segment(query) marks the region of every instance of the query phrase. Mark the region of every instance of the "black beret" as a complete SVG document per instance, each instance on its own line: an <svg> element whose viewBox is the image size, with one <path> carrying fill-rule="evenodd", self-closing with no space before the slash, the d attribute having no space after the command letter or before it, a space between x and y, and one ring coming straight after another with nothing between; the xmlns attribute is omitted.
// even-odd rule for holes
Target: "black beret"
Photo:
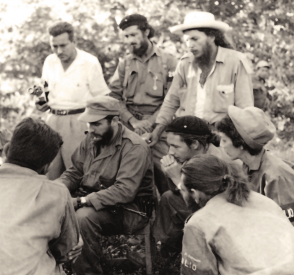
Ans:
<svg viewBox="0 0 294 275"><path fill-rule="evenodd" d="M208 123L201 119L195 116L182 116L184 117L179 117L174 119L168 126L166 130L166 132L171 132L181 134L188 134L200 136L211 135L211 132L209 128Z"/></svg>
<svg viewBox="0 0 294 275"><path fill-rule="evenodd" d="M131 26L136 25L143 25L148 23L147 20L148 19L144 16L139 14L132 14L123 18L119 25L119 28L123 30Z"/></svg>

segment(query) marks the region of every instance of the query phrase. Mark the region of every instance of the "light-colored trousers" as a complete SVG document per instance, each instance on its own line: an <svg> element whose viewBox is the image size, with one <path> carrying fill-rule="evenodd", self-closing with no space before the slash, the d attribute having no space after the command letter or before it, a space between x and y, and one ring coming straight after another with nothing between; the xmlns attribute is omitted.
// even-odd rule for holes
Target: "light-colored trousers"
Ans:
<svg viewBox="0 0 294 275"><path fill-rule="evenodd" d="M50 114L46 121L49 126L60 134L63 140L63 144L59 152L55 158L50 165L49 170L47 176L50 180L54 180L60 177L63 172L72 165L71 157L76 148L80 145L81 141L85 138L85 131L87 130L87 126L85 122L81 122L77 120L77 119L80 114L69 115L61 116Z"/></svg>

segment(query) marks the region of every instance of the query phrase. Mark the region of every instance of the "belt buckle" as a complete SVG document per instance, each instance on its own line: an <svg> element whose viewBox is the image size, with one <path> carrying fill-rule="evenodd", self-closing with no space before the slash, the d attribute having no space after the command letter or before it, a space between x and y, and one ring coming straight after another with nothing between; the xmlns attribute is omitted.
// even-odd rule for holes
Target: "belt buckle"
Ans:
<svg viewBox="0 0 294 275"><path fill-rule="evenodd" d="M67 113L67 111L65 110L57 110L57 115L66 115Z"/></svg>

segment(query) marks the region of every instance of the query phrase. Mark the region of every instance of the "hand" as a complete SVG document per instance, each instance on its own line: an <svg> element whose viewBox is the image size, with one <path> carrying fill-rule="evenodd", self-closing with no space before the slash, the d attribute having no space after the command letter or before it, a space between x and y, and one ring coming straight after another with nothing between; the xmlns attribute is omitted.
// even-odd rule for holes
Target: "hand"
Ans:
<svg viewBox="0 0 294 275"><path fill-rule="evenodd" d="M49 106L48 103L46 103L42 105L38 104L38 102L36 102L35 105L38 111L45 112L51 108Z"/></svg>
<svg viewBox="0 0 294 275"><path fill-rule="evenodd" d="M180 183L181 179L181 172L182 164L178 163L173 156L169 155L165 156L161 159L161 167L163 172L177 185Z"/></svg>
<svg viewBox="0 0 294 275"><path fill-rule="evenodd" d="M151 133L152 131L152 126L151 122L150 122L147 120L137 120L136 118L132 117L129 121L129 122L135 130L138 129L142 132L144 133L145 132Z"/></svg>
<svg viewBox="0 0 294 275"><path fill-rule="evenodd" d="M141 137L144 141L145 140L146 143L149 144L151 143L152 133L145 133L141 135Z"/></svg>
<svg viewBox="0 0 294 275"><path fill-rule="evenodd" d="M72 202L75 210L76 210L78 206L77 202L77 198L72 198Z"/></svg>
<svg viewBox="0 0 294 275"><path fill-rule="evenodd" d="M74 262L75 264L75 262L81 253L82 252L83 240L80 234L79 236L79 240L78 244L74 247L72 249L67 255L70 261L71 259L73 264Z"/></svg>

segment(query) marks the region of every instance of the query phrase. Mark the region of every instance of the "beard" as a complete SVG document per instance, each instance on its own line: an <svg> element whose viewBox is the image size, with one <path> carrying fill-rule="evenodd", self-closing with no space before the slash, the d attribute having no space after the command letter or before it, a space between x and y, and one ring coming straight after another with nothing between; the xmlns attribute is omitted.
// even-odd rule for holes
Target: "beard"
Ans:
<svg viewBox="0 0 294 275"><path fill-rule="evenodd" d="M204 46L202 55L198 57L194 57L194 63L200 66L201 68L204 64L205 65L209 64L212 53L212 47L207 41L205 46Z"/></svg>
<svg viewBox="0 0 294 275"><path fill-rule="evenodd" d="M142 57L147 51L149 45L147 39L148 38L144 38L144 39L141 43L139 48L132 47L132 50L133 54L138 55L136 56Z"/></svg>
<svg viewBox="0 0 294 275"><path fill-rule="evenodd" d="M91 133L92 140L91 141L93 145L99 147L97 146L102 146L102 147L108 144L111 140L113 136L114 131L111 125L110 127L110 124L106 132L102 135L100 135L98 136L93 133ZM100 139L95 140L94 137L100 137Z"/></svg>

